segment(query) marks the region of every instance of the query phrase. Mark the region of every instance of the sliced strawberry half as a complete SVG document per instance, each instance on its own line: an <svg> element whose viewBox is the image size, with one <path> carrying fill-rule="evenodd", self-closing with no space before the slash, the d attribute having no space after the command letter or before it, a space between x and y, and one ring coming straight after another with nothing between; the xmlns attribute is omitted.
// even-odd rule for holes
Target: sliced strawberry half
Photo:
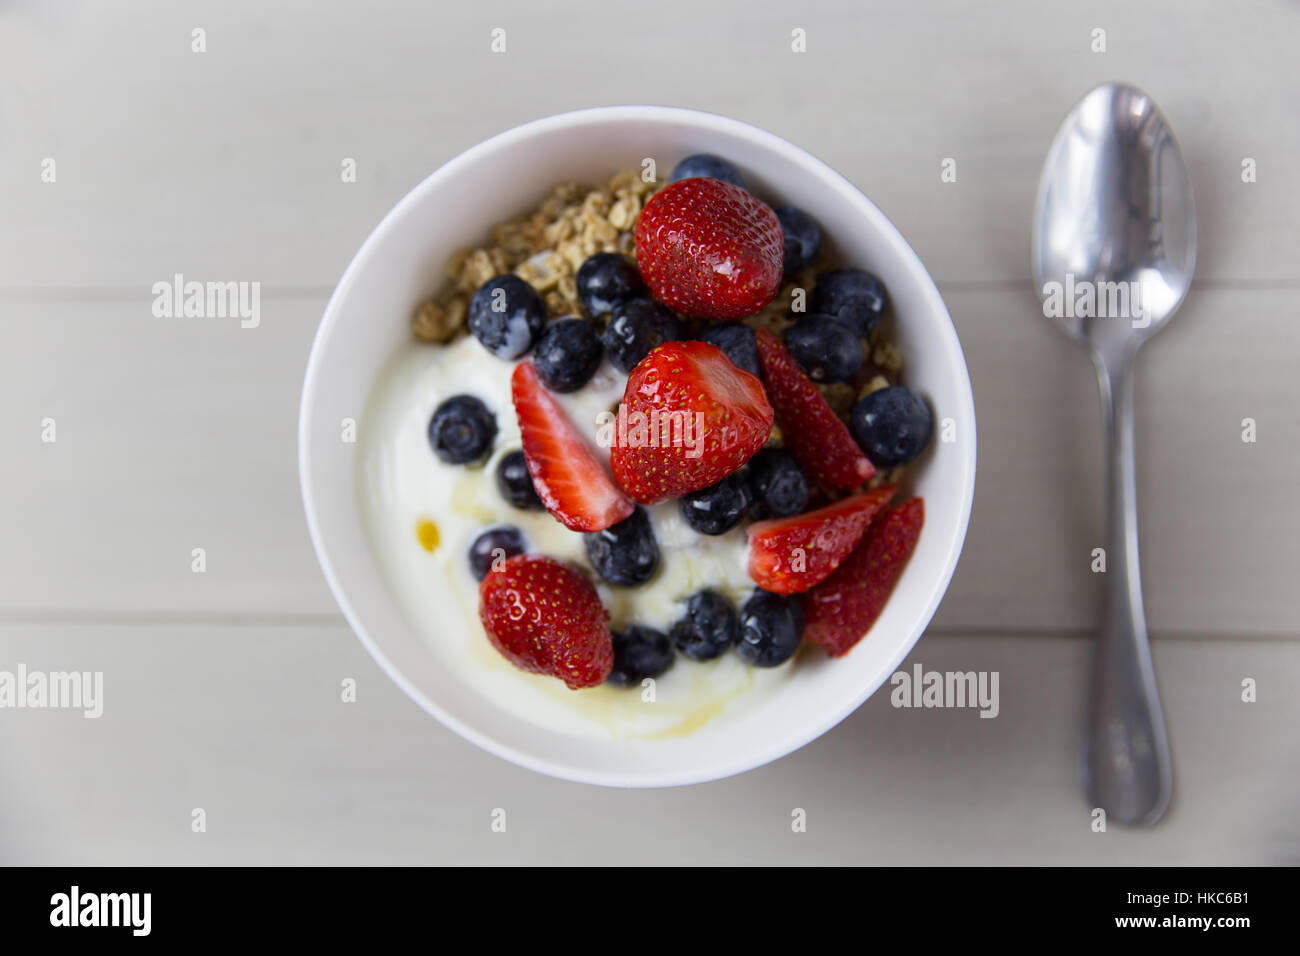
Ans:
<svg viewBox="0 0 1300 956"><path fill-rule="evenodd" d="M814 511L788 517L757 522L750 527L748 572L753 581L767 591L788 595L806 591L829 576L856 547L873 519L884 509L896 491L896 485L886 485L871 491L851 496Z"/></svg>
<svg viewBox="0 0 1300 956"><path fill-rule="evenodd" d="M480 618L490 642L510 662L524 671L558 677L572 689L597 686L607 678L613 666L612 638L608 626L608 614L591 582L576 570L552 558L533 554L520 554L507 559L500 568L488 572L480 585Z"/></svg>
<svg viewBox="0 0 1300 956"><path fill-rule="evenodd" d="M547 510L569 529L581 532L601 531L627 518L634 510L634 503L620 490L554 398L542 385L531 362L521 362L514 370L511 381L513 401L521 433L524 457L537 492Z"/></svg>
<svg viewBox="0 0 1300 956"><path fill-rule="evenodd" d="M764 445L772 430L773 410L758 378L736 366L719 347L700 341L670 341L654 349L631 371L619 415L618 433L611 449L611 467L618 484L636 501L649 504L709 487L737 470Z"/></svg>
<svg viewBox="0 0 1300 956"><path fill-rule="evenodd" d="M861 543L831 576L801 597L805 618L804 638L826 649L833 656L843 656L865 636L877 620L915 548L924 523L923 499L915 498L888 509L870 526Z"/></svg>
<svg viewBox="0 0 1300 956"><path fill-rule="evenodd" d="M757 333L758 349L768 396L781 429L783 444L810 476L828 488L839 490L854 490L875 475L875 470L845 425L813 383L797 365L784 345L767 329L759 329Z"/></svg>

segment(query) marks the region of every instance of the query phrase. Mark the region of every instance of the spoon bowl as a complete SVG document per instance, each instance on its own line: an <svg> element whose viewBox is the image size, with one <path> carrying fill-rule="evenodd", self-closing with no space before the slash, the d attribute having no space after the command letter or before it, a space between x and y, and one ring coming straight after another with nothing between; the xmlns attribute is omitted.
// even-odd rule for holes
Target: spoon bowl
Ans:
<svg viewBox="0 0 1300 956"><path fill-rule="evenodd" d="M1095 88L1068 114L1050 148L1040 182L1035 214L1032 266L1036 284L1047 306L1050 286L1060 285L1061 307L1048 314L1067 334L1097 351L1136 348L1173 316L1190 288L1196 260L1196 220L1194 199L1186 169L1169 125L1150 96L1128 85L1109 83ZM1078 308L1081 297L1093 296L1093 308Z"/></svg>

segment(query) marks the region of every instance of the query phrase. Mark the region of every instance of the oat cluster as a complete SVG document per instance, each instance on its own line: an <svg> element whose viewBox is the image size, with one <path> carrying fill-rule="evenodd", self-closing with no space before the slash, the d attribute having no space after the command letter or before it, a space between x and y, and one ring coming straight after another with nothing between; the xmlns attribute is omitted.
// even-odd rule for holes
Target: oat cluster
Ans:
<svg viewBox="0 0 1300 956"><path fill-rule="evenodd" d="M643 180L638 170L626 170L593 189L574 183L557 184L533 212L494 226L485 245L460 251L448 264L449 283L437 297L420 305L413 318L413 331L420 340L444 343L458 336L465 326L469 298L478 286L497 275L512 272L531 284L539 293L551 317L581 314L574 276L589 256L604 252L620 252L634 260L634 229L644 204L662 184Z"/></svg>

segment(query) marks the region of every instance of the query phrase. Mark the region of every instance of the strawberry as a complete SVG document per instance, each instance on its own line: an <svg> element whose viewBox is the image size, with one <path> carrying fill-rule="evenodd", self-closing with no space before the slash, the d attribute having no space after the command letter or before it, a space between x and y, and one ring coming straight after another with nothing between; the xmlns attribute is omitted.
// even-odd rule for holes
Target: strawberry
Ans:
<svg viewBox="0 0 1300 956"><path fill-rule="evenodd" d="M547 510L569 529L582 532L600 531L627 518L635 506L617 487L556 401L542 385L532 364L525 361L516 366L511 379L513 401L521 433L524 458L538 494Z"/></svg>
<svg viewBox="0 0 1300 956"><path fill-rule="evenodd" d="M781 283L784 260L784 239L780 223L772 209L740 186L712 178L691 178L672 183L651 198L640 215L635 233L636 259L644 280L656 299L688 316L729 321L756 313L774 299Z"/></svg>
<svg viewBox="0 0 1300 956"><path fill-rule="evenodd" d="M757 522L749 528L749 576L764 590L786 595L807 591L829 576L854 549L862 538L873 518L884 509L896 490L896 486L886 485L868 492L849 497L814 511L788 517Z"/></svg>
<svg viewBox="0 0 1300 956"><path fill-rule="evenodd" d="M773 412L758 378L736 366L719 347L700 341L670 341L654 349L631 371L619 413L618 434L611 448L611 465L616 482L637 502L649 504L711 486L737 470L764 445L772 430Z"/></svg>
<svg viewBox="0 0 1300 956"><path fill-rule="evenodd" d="M843 656L865 636L879 616L916 545L924 522L923 499L914 498L889 509L872 524L858 547L831 576L801 597L805 618L804 638L823 647L833 656Z"/></svg>
<svg viewBox="0 0 1300 956"><path fill-rule="evenodd" d="M815 480L829 488L840 490L856 489L875 475L875 469L855 441L844 422L836 415L824 397L794 361L783 344L767 329L759 329L757 333L758 349L768 395L773 405L785 448Z"/></svg>
<svg viewBox="0 0 1300 956"><path fill-rule="evenodd" d="M591 581L569 566L549 557L522 553L507 559L499 569L488 572L480 585L480 618L491 643L504 657L521 670L561 678L571 690L599 685L606 679L613 667L613 649L607 614Z"/></svg>

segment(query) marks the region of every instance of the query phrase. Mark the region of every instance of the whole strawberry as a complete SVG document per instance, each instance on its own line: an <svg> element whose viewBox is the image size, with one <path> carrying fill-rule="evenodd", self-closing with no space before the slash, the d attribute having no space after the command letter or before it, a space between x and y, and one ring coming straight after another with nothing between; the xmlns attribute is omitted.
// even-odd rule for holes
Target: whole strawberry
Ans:
<svg viewBox="0 0 1300 956"><path fill-rule="evenodd" d="M634 368L628 379L611 450L610 466L617 484L638 503L649 504L712 486L737 470L765 444L773 427L773 410L757 377L737 367L719 347L699 341L672 341L657 347Z"/></svg>
<svg viewBox="0 0 1300 956"><path fill-rule="evenodd" d="M772 209L741 187L713 178L691 178L672 183L652 197L639 217L635 237L637 263L645 281L656 299L689 316L730 321L756 313L775 298L783 275L784 239L780 223Z"/></svg>
<svg viewBox="0 0 1300 956"><path fill-rule="evenodd" d="M844 656L867 634L881 613L916 546L924 521L923 499L915 498L888 509L869 527L861 543L828 578L801 596L805 617L804 638L824 648L833 656Z"/></svg>
<svg viewBox="0 0 1300 956"><path fill-rule="evenodd" d="M597 686L605 681L613 667L613 650L607 614L591 582L573 568L549 557L522 553L508 559L496 570L488 571L480 585L480 617L490 642L510 663L527 672L557 677L573 689Z"/></svg>

